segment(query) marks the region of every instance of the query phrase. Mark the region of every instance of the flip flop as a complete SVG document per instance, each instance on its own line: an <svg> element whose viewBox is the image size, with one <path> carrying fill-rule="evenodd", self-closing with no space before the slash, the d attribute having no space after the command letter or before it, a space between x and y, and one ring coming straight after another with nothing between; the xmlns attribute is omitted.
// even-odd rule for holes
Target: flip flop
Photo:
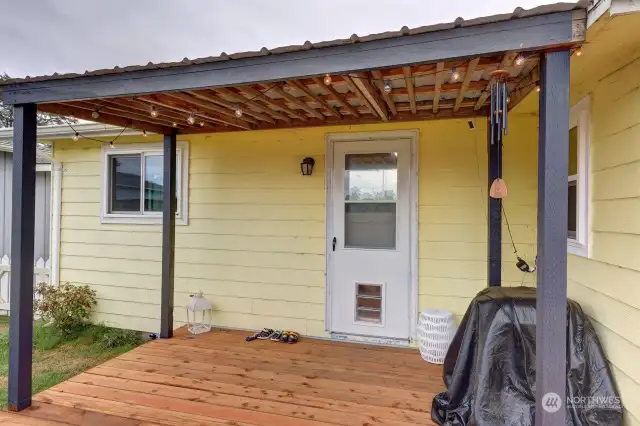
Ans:
<svg viewBox="0 0 640 426"><path fill-rule="evenodd" d="M268 338L272 341L280 341L281 335L282 337L283 331L281 330L277 330L273 332L273 334Z"/></svg>
<svg viewBox="0 0 640 426"><path fill-rule="evenodd" d="M279 341L282 343L287 343L289 338L290 332L288 331L284 331L281 336Z"/></svg>
<svg viewBox="0 0 640 426"><path fill-rule="evenodd" d="M289 332L289 334L288 343L291 344L297 343L299 340L299 334L296 332Z"/></svg>

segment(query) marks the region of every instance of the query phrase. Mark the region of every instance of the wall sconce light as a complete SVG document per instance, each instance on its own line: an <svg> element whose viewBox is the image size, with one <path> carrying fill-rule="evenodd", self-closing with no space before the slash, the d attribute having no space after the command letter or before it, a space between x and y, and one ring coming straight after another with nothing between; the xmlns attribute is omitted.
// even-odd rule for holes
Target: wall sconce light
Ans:
<svg viewBox="0 0 640 426"><path fill-rule="evenodd" d="M305 157L300 164L301 172L302 176L309 176L312 174L313 168L315 164L315 160L314 159L310 157Z"/></svg>

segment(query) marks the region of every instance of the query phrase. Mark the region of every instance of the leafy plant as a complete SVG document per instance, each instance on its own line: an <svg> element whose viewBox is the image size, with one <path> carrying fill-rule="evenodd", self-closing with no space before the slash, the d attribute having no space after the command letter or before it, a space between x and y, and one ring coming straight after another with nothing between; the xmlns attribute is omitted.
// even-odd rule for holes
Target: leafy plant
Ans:
<svg viewBox="0 0 640 426"><path fill-rule="evenodd" d="M111 328L107 328L100 338L99 343L103 348L108 349L130 346L136 346L142 343L142 338L140 333L136 331L130 330Z"/></svg>
<svg viewBox="0 0 640 426"><path fill-rule="evenodd" d="M63 335L69 335L75 332L88 321L91 309L96 303L96 292L88 286L76 286L66 283L56 286L45 283L39 283L36 288L36 293L39 297L34 304L34 309L37 314L40 314L43 320L49 323L59 332Z"/></svg>

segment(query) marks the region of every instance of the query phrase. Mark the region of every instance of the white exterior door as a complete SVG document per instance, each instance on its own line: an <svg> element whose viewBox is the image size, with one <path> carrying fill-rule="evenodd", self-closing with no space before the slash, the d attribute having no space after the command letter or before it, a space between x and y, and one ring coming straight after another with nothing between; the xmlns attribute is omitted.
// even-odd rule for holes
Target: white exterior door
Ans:
<svg viewBox="0 0 640 426"><path fill-rule="evenodd" d="M332 184L328 196L332 198L331 227L329 235L329 267L330 327L332 333L395 339L408 339L410 332L410 311L411 265L410 220L411 139L399 140L343 141L334 143Z"/></svg>

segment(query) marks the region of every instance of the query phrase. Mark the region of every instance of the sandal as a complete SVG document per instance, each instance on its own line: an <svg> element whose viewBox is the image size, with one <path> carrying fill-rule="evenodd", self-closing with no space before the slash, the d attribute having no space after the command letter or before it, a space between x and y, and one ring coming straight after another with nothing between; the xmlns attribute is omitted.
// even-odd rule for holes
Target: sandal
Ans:
<svg viewBox="0 0 640 426"><path fill-rule="evenodd" d="M273 333L273 330L268 328L264 328L263 330L251 336L248 336L244 339L248 342L258 339L261 340L265 340L269 338Z"/></svg>
<svg viewBox="0 0 640 426"><path fill-rule="evenodd" d="M279 341L283 333L283 331L281 330L277 330L273 332L273 333L269 338L269 340L274 341Z"/></svg>
<svg viewBox="0 0 640 426"><path fill-rule="evenodd" d="M296 332L289 332L289 334L288 343L291 344L297 343L299 340L299 334Z"/></svg>
<svg viewBox="0 0 640 426"><path fill-rule="evenodd" d="M288 331L284 331L281 336L279 340L282 343L287 343L289 338L290 332Z"/></svg>

